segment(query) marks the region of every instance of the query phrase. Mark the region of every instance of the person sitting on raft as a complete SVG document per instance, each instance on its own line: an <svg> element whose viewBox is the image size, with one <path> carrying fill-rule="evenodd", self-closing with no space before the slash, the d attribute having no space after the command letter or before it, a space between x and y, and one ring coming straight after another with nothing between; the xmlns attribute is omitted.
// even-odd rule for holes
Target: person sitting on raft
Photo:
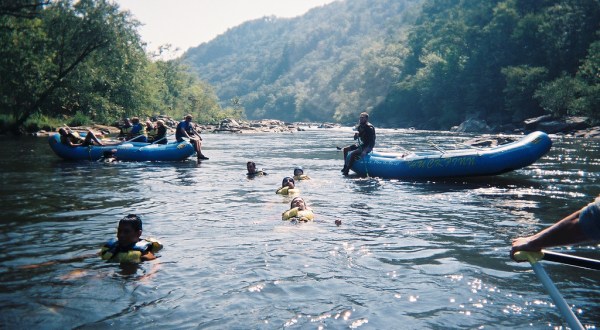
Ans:
<svg viewBox="0 0 600 330"><path fill-rule="evenodd" d="M296 197L292 199L290 206L290 210L286 211L282 214L282 220L294 220L301 221L305 222L314 220L314 215L312 211L306 205L305 201L300 197Z"/></svg>
<svg viewBox="0 0 600 330"><path fill-rule="evenodd" d="M118 134L117 138L121 140L125 139L128 134L130 133L132 125L131 126L131 122L129 118L124 118L123 123L123 124L119 126L120 130L119 134Z"/></svg>
<svg viewBox="0 0 600 330"><path fill-rule="evenodd" d="M189 114L184 117L184 120L179 123L176 128L176 139L178 142L182 142L184 137L188 138L190 143L193 145L197 155L197 160L208 160L209 158L204 155L201 150L202 143L202 139L198 132L194 129L194 123L192 123L193 116Z"/></svg>
<svg viewBox="0 0 600 330"><path fill-rule="evenodd" d="M145 126L141 124L139 119L138 117L134 117L130 120L132 125L128 135L127 134L127 139L131 142L147 142L147 138L146 133Z"/></svg>
<svg viewBox="0 0 600 330"><path fill-rule="evenodd" d="M297 166L294 170L294 176L293 178L298 181L305 180L310 180L310 178L309 176L304 174L303 169L301 166Z"/></svg>
<svg viewBox="0 0 600 330"><path fill-rule="evenodd" d="M155 253L162 249L162 244L154 239L141 239L142 231L142 220L138 215L130 214L119 221L117 239L112 239L105 244L100 251L100 255L103 260L116 261L122 263L137 263L144 261L152 260L156 259Z"/></svg>
<svg viewBox="0 0 600 330"><path fill-rule="evenodd" d="M163 120L157 120L155 130L152 132L154 133L151 139L149 134L149 140L147 141L152 143L159 144L167 144L167 129L165 125Z"/></svg>
<svg viewBox="0 0 600 330"><path fill-rule="evenodd" d="M97 145L102 146L104 145L94 134L90 129L87 133L84 139L78 133L74 132L69 128L66 128L61 128L57 131L60 135L60 139L61 143L71 147L88 146L93 145Z"/></svg>
<svg viewBox="0 0 600 330"><path fill-rule="evenodd" d="M149 142L153 141L157 133L157 127L153 124L151 120L147 120L146 123L145 129L148 141Z"/></svg>
<svg viewBox="0 0 600 330"><path fill-rule="evenodd" d="M350 145L343 148L344 166L341 171L346 177L354 162L359 159L364 157L373 150L376 139L376 135L374 126L368 122L369 116L367 112L362 112L359 116L359 124L357 128L357 131L354 136L354 140L358 141L356 144ZM350 157L348 161L348 153L350 153Z"/></svg>
<svg viewBox="0 0 600 330"><path fill-rule="evenodd" d="M250 177L267 175L267 173L262 170L257 170L256 168L256 164L252 161L248 161L247 164L247 171L248 169L247 176Z"/></svg>
<svg viewBox="0 0 600 330"><path fill-rule="evenodd" d="M276 194L286 195L295 194L299 193L301 191L299 189L295 188L295 183L293 178L289 177L285 177L282 181L282 186L276 192Z"/></svg>

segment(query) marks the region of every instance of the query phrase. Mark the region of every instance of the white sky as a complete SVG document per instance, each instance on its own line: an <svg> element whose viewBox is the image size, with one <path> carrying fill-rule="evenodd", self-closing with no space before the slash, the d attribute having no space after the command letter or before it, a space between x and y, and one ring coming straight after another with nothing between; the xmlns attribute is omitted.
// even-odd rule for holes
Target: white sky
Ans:
<svg viewBox="0 0 600 330"><path fill-rule="evenodd" d="M181 48L175 55L179 55L190 47L194 47L211 40L231 28L253 19L274 15L278 17L295 17L306 13L309 9L327 4L337 0L112 0L119 5L121 10L129 10L137 20L144 24L138 29L142 39L148 44L147 51L153 51L163 44L171 44L175 48Z"/></svg>

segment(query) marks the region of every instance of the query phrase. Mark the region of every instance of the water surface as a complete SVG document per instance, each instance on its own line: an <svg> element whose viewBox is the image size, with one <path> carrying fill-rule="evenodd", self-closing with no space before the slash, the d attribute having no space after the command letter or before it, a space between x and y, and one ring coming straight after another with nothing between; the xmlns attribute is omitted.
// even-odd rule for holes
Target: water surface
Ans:
<svg viewBox="0 0 600 330"><path fill-rule="evenodd" d="M600 142L555 136L552 150L532 166L496 177L426 181L389 180L341 176L341 154L334 147L353 142L351 129L328 130L323 129L287 134L205 134L205 154L212 159L198 164L193 160L174 163L122 163L64 162L54 155L43 138L2 138L0 237L5 246L0 250L0 328L162 328L257 329L290 328L294 329L493 328L552 328L566 325L527 264L513 263L508 257L510 242L516 236L534 233L582 207L600 193ZM104 242L115 235L118 219L131 212L143 215L145 236L156 237L166 245L158 260L130 268L90 258L31 268L30 265L95 253ZM552 279L585 325L598 325L600 318L600 273L545 262ZM378 150L426 150L431 142L450 150L473 136L455 133L400 130L378 130ZM296 184L318 219L313 223L294 225L279 219L288 206L291 198L274 194L284 176L291 176L295 165L301 165L312 179ZM245 177L245 162L253 160L269 174L252 180ZM567 252L599 258L597 246L578 246Z"/></svg>

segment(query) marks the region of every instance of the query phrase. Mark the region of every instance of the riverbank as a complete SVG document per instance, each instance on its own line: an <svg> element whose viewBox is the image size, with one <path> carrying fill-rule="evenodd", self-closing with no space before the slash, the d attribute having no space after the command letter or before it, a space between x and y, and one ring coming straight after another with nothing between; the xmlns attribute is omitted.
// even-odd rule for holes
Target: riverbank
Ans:
<svg viewBox="0 0 600 330"><path fill-rule="evenodd" d="M305 130L304 127L327 128L332 128L341 127L341 125L332 123L306 123L298 122L290 123L279 120L269 119L246 121L231 119L225 119L219 123L207 124L199 124L198 127L200 132L204 134L209 133L226 133L238 134L261 133L291 133ZM70 128L76 131L84 131L91 130L102 135L110 136L118 134L120 130L117 126L95 125L87 126L76 126ZM167 133L171 135L175 133L177 122L168 117L157 118L163 120L168 131ZM42 130L30 133L30 135L42 137L46 137L56 132L58 128L54 131Z"/></svg>
<svg viewBox="0 0 600 330"><path fill-rule="evenodd" d="M467 133L496 134L526 134L537 130L552 134L571 136L581 138L600 139L600 126L592 126L587 123L587 117L570 117L558 119L547 116L542 116L525 120L521 126L507 125L496 127L489 127L485 121L474 119L467 120L458 126L452 127L449 131ZM217 123L199 124L198 127L202 134L211 133L240 134L261 133L291 133L305 130L305 128L340 128L341 124L330 123L287 122L275 119L247 120L238 120L229 118ZM106 136L110 136L118 134L120 130L117 126L99 125L94 124L89 126L78 126L70 128L79 131L85 131L89 129ZM169 117L154 118L164 120L169 135L174 134L177 122ZM29 134L35 136L46 137L57 130L52 131L40 130Z"/></svg>

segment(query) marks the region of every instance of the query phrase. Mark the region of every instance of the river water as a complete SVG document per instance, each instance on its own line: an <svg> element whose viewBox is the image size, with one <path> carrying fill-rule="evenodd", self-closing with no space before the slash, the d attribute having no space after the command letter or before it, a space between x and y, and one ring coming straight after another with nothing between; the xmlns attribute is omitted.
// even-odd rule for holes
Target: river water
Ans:
<svg viewBox="0 0 600 330"><path fill-rule="evenodd" d="M536 232L585 205L600 193L600 141L551 136L554 144L550 152L530 167L494 177L430 181L390 180L341 176L341 154L334 148L352 142L352 129L317 129L291 134L205 134L205 153L211 160L197 164L194 159L175 163L120 163L64 162L53 154L44 138L2 138L0 229L0 328L95 328L311 329L490 328L554 328L566 325L527 263L513 263L508 256L511 238ZM165 246L158 259L132 268L104 262L95 257L68 260L97 252L104 242L115 235L118 219L132 212L142 215L145 236L158 238ZM585 326L600 325L600 273L556 264L544 263L546 270ZM379 129L377 150L427 150L430 140L448 150L473 136L456 133ZM274 194L283 177L292 175L294 165L302 165L312 180L296 184L316 216L315 223L293 224L279 220L282 212L289 208L290 198ZM245 178L245 162L252 159L269 175L252 179ZM598 259L598 246L580 246L562 250Z"/></svg>

